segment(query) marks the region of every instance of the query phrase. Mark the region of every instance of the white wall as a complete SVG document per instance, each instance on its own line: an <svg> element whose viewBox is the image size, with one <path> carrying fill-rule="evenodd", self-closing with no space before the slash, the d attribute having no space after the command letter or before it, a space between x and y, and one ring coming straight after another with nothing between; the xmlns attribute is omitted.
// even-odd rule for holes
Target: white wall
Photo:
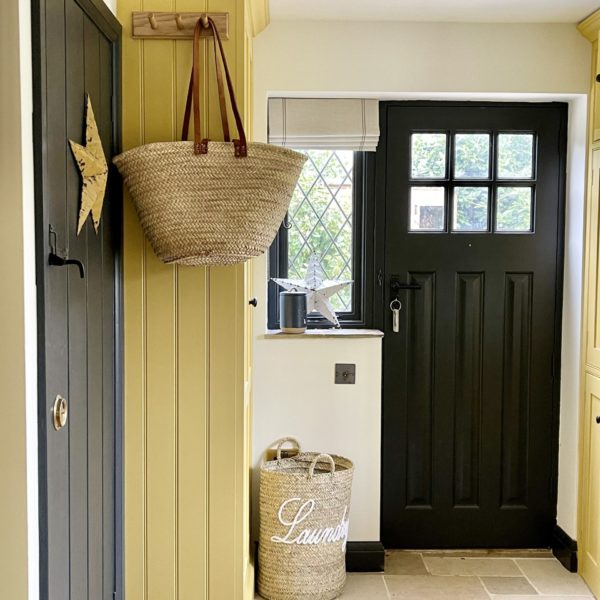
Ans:
<svg viewBox="0 0 600 600"><path fill-rule="evenodd" d="M114 14L116 14L116 10L117 0L104 0L104 1Z"/></svg>
<svg viewBox="0 0 600 600"><path fill-rule="evenodd" d="M356 468L354 481L350 520L350 539L364 541L378 541L379 522L380 448L380 408L381 338L340 339L336 338L317 339L306 337L292 340L274 339L263 340L254 348L259 350L260 357L255 354L254 365L260 364L262 373L254 382L254 399L255 407L253 433L256 462L260 462L262 453L276 438L291 435L298 438L304 449L334 453L351 458ZM356 385L334 385L334 363L356 363ZM266 274L257 269L254 275L261 278ZM268 375L264 368L268 362Z"/></svg>
<svg viewBox="0 0 600 600"><path fill-rule="evenodd" d="M310 22L274 22L254 42L255 79L255 139L266 140L266 108L268 95L309 96L366 96L384 99L403 98L452 98L515 100L562 100L570 103L567 244L565 267L565 301L560 446L559 523L572 537L576 537L578 360L579 356L579 309L581 301L582 208L583 202L586 97L589 85L591 47L577 32L574 25L550 24L530 25L506 24ZM364 422L365 401L379 416L380 386L379 357L372 357L375 347L366 348L362 340L344 339L332 344L325 340L263 340L266 315L266 257L255 260L255 293L261 307L255 318L254 372L254 459L257 466L267 445L282 434L295 434L316 449L348 448L347 454L379 475L380 427L372 420ZM351 511L351 540L379 540L379 478L376 493L365 494L362 486L355 486L353 502L358 500L360 509ZM334 362L361 362L368 357L373 362L362 385L370 391L368 399L359 397L350 390L336 390L332 395L331 376ZM298 393L293 397L281 393L281 382L292 379L303 382L310 406L319 405L322 411L311 420L304 415L307 402ZM325 427L321 422L333 414L337 416ZM362 436L356 437L354 431L362 423ZM311 370L322 364L317 376ZM345 411L338 411L345 398Z"/></svg>
<svg viewBox="0 0 600 600"><path fill-rule="evenodd" d="M561 391L557 522L572 539L577 539L578 466L578 449L579 435L578 431L580 369L581 317L583 278L583 254L586 142L587 102L580 100L570 102L569 119L570 125L568 135L567 182L568 194L565 221L565 259L563 294L563 309L561 367Z"/></svg>

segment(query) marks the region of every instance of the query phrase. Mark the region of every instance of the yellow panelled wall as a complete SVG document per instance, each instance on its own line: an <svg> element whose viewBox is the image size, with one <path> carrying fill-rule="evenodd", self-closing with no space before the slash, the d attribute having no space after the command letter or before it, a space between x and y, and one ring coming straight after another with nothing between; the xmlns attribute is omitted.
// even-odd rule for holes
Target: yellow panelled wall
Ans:
<svg viewBox="0 0 600 600"><path fill-rule="evenodd" d="M135 600L234 600L252 597L253 571L249 554L249 496L251 388L249 307L250 264L212 268L167 266L158 261L143 234L127 194L124 203L124 296L125 448L124 565L126 597ZM245 125L250 129L252 38L266 22L265 5L253 6L251 0L118 0L118 16L123 26L123 148L127 149L144 143L179 139L191 62L191 41L131 39L131 11L201 11L230 12L230 37L224 44ZM222 139L212 61L212 46L203 41L203 119L211 139Z"/></svg>
<svg viewBox="0 0 600 600"><path fill-rule="evenodd" d="M592 64L589 121L589 150L587 182L585 259L582 366L582 397L580 415L580 442L579 446L580 468L578 523L579 571L595 594L600 595L600 378L600 215L599 211L600 195L600 92L596 77L600 64L598 60L598 34L600 30L600 10L580 24L579 29L592 43Z"/></svg>

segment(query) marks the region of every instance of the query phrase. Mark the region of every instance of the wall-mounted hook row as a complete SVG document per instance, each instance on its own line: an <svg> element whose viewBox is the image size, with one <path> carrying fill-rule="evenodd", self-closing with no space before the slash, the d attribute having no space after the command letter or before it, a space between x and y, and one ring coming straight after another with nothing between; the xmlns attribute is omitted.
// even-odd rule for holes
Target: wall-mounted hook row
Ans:
<svg viewBox="0 0 600 600"><path fill-rule="evenodd" d="M205 27L201 33L201 37L212 37L212 30L208 26L207 17L212 18L222 39L229 39L229 13L175 12L146 12L133 12L132 17L133 26L132 31L133 38L152 39L192 39L196 22L201 18L205 23Z"/></svg>

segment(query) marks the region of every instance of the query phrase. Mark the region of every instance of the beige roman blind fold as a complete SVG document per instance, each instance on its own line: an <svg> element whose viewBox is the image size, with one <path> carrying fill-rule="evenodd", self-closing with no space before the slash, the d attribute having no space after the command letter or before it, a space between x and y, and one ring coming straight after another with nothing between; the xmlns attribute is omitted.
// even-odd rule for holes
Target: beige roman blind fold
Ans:
<svg viewBox="0 0 600 600"><path fill-rule="evenodd" d="M269 143L299 149L321 149L367 151L375 151L379 140L379 118L378 101L373 99L342 98L330 99L291 98L270 98L268 104Z"/></svg>

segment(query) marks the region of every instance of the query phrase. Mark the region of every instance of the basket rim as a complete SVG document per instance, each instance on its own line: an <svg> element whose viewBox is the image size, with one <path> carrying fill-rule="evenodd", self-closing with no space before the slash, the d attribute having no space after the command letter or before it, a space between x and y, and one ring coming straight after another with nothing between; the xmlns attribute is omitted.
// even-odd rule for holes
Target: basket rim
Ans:
<svg viewBox="0 0 600 600"><path fill-rule="evenodd" d="M293 473L280 466L291 466L297 464L299 459L312 460L320 454L319 452L302 452L299 454L288 458L284 458L279 461L275 460L267 461L263 462L260 468L260 473L265 473L270 475L306 478L308 474L308 467L306 472L298 473ZM355 467L353 461L340 455L330 454L336 466L336 470L333 473L334 476L352 473ZM318 472L314 472L314 478L333 475L328 471ZM338 471L338 463L341 468Z"/></svg>
<svg viewBox="0 0 600 600"><path fill-rule="evenodd" d="M151 142L135 146L122 151L121 153L113 157L112 161L116 164L122 161L126 155L132 155L145 149L177 145L189 147L193 147L194 141L177 140L171 141L165 141ZM270 150L276 150L282 155L288 155L289 158L298 159L302 159L305 163L307 159L305 154L283 146L261 142L248 142L248 149L255 147L266 148ZM233 147L234 142L227 142L220 140L208 140L209 151L211 146L226 147L228 148Z"/></svg>

